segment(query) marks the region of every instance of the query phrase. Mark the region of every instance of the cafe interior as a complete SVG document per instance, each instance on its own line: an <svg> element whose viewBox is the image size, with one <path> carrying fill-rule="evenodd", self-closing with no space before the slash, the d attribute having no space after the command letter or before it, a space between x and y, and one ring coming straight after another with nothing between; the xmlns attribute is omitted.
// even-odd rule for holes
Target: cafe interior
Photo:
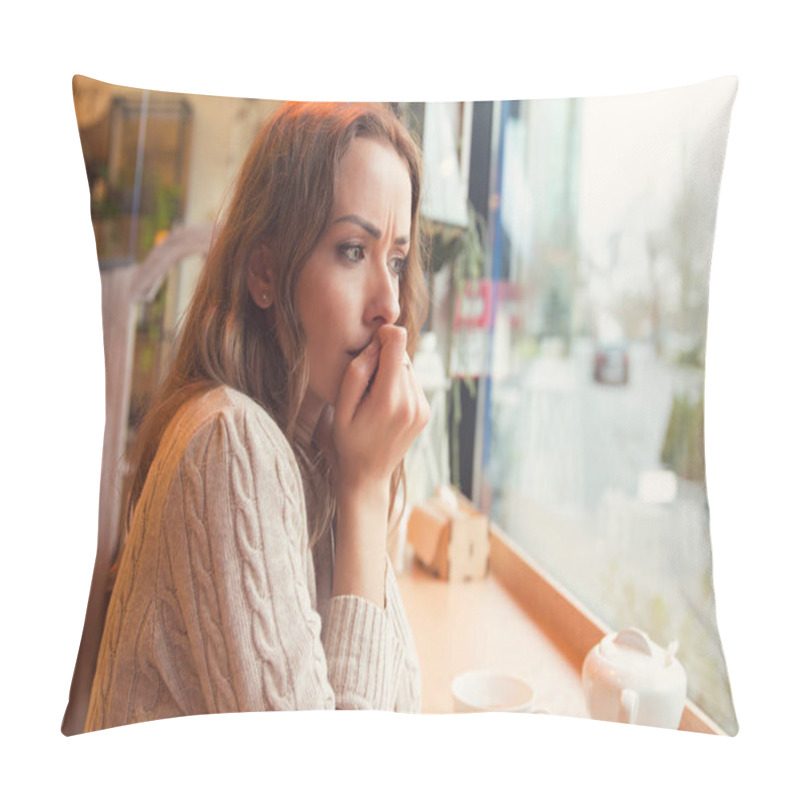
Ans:
<svg viewBox="0 0 800 800"><path fill-rule="evenodd" d="M590 248L583 192L591 164L592 109L579 99L521 102L394 103L394 108L422 143L425 182L422 211L428 248L429 312L413 363L431 407L431 422L406 456L407 500L401 520L390 534L390 553L422 666L422 713L507 710L656 726L724 736L738 731L722 651L715 625L702 445L703 325L708 295L687 307L597 300L609 269L602 256L613 251L623 262L636 234L610 222L595 236L604 246ZM276 101L167 93L113 86L76 75L72 88L85 163L102 290L106 383L106 431L103 445L97 556L65 733L79 731L99 642L93 634L107 604L106 577L120 538L122 487L133 437L161 378L235 173L260 126L280 104ZM644 402L659 410L652 421L636 412Z"/></svg>

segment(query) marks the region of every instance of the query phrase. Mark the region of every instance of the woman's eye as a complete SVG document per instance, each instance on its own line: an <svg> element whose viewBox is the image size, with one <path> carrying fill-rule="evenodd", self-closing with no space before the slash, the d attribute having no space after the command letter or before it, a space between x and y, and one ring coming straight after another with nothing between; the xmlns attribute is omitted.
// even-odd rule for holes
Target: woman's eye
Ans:
<svg viewBox="0 0 800 800"><path fill-rule="evenodd" d="M389 265L392 273L398 276L402 276L407 268L408 262L408 257L402 257L398 256L391 259Z"/></svg>
<svg viewBox="0 0 800 800"><path fill-rule="evenodd" d="M353 244L340 245L339 252L345 259L354 263L361 261L364 257L364 246Z"/></svg>

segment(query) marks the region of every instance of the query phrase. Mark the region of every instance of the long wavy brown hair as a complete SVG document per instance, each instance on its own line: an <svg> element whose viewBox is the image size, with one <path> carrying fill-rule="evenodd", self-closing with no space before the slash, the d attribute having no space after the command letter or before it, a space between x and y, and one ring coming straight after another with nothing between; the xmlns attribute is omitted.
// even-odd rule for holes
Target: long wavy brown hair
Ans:
<svg viewBox="0 0 800 800"><path fill-rule="evenodd" d="M217 229L205 264L182 325L174 361L138 433L133 456L134 468L127 495L127 522L129 526L163 433L180 407L197 394L217 385L226 385L248 395L266 409L283 430L297 457L305 487L310 542L312 547L331 524L336 512L335 473L316 441L306 445L297 435L297 416L309 382L304 333L296 310L295 289L299 274L332 219L335 184L341 160L354 138L369 138L391 146L408 167L412 191L411 227L407 269L400 280L400 316L397 323L408 330L408 350L413 353L427 306L420 229L421 157L419 146L390 107L376 104L290 103L278 109L254 141L241 168L228 209ZM247 287L248 264L256 249L268 243L273 255L274 302L267 310L255 305ZM402 462L392 475L390 510L405 479Z"/></svg>

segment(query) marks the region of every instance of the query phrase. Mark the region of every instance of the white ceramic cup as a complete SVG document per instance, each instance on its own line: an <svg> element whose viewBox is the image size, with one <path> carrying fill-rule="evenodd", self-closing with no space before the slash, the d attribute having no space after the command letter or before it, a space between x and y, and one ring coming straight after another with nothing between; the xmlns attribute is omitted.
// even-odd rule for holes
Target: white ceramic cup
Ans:
<svg viewBox="0 0 800 800"><path fill-rule="evenodd" d="M530 684L521 678L491 670L477 670L460 674L452 682L451 688L455 712L483 712L496 711L529 712L539 711L533 705L535 693Z"/></svg>

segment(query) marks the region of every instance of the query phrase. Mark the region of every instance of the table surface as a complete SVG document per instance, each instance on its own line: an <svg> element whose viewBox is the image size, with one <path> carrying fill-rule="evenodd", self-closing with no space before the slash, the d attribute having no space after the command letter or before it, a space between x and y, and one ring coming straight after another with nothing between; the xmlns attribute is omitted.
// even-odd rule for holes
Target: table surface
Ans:
<svg viewBox="0 0 800 800"><path fill-rule="evenodd" d="M460 582L450 582L436 578L408 557L398 581L421 663L423 686L422 713L449 713L454 711L450 685L457 674L476 669L493 669L527 679L535 690L535 705L549 713L573 717L588 717L581 686L580 666L570 654L561 650L547 633L490 572L486 578Z"/></svg>

